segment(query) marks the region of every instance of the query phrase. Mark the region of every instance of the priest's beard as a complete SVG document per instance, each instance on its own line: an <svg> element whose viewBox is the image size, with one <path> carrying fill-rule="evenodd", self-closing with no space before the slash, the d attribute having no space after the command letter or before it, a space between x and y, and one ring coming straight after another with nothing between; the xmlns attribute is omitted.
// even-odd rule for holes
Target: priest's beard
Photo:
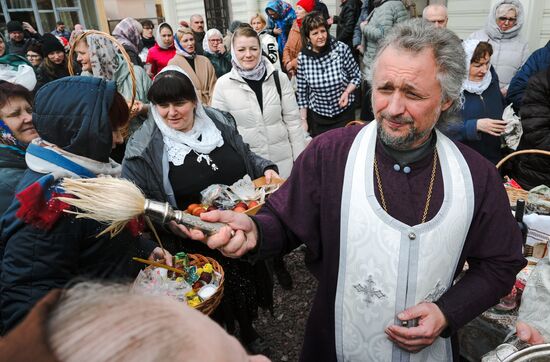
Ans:
<svg viewBox="0 0 550 362"><path fill-rule="evenodd" d="M393 149L402 151L411 150L421 145L417 142L427 137L432 131L433 127L429 127L423 130L419 130L414 124L414 120L410 117L403 116L393 117L383 110L376 119L378 136L383 144ZM399 136L395 136L386 131L386 130L382 124L385 119L394 122L406 124L408 128L408 132L404 135ZM439 113L439 108L434 111L433 116L437 120ZM435 121L432 123L435 125Z"/></svg>

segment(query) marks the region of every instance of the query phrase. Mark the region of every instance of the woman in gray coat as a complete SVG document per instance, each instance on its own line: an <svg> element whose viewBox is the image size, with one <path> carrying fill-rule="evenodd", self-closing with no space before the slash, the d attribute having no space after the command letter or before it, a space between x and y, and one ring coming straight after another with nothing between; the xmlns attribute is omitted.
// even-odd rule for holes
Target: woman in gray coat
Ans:
<svg viewBox="0 0 550 362"><path fill-rule="evenodd" d="M278 177L276 164L252 153L239 134L234 119L228 114L202 105L189 77L180 67L168 65L157 75L148 93L148 98L153 105L149 117L140 129L135 132L128 142L123 163L122 176L135 182L148 198L169 203L175 208L184 210L191 204L201 202L201 191L212 184L232 184L247 174L253 179L264 175L268 181ZM219 323L224 324L230 333L234 332L236 320L239 325L239 334L242 342L252 354L265 352L266 344L251 324L257 316L257 307L272 308L272 285L264 263L250 264L244 261L224 257L219 251L210 249L204 245L188 239L188 230L171 223L170 230L162 230L161 237L166 248L174 253L182 251L211 256L223 266L225 273L225 284L223 300L213 316Z"/></svg>
<svg viewBox="0 0 550 362"><path fill-rule="evenodd" d="M519 0L498 0L493 6L488 16L486 24L484 28L477 31L470 35L469 39L477 39L483 41L488 41L492 46L493 50L493 54L491 58L491 64L495 69L498 75L501 91L505 96L507 91L510 81L529 56L529 51L527 42L521 39L520 32L525 20L523 5Z"/></svg>

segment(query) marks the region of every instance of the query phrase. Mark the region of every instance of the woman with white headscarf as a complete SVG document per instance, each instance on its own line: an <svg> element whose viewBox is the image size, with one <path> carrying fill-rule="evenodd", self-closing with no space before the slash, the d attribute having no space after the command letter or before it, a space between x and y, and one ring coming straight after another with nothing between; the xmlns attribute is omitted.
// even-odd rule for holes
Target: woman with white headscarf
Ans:
<svg viewBox="0 0 550 362"><path fill-rule="evenodd" d="M216 75L218 78L227 73L231 70L232 66L231 61L231 57L230 53L226 51L225 45L223 43L223 37L221 32L214 28L207 31L203 40L203 45L204 55L209 59L213 66L215 70Z"/></svg>
<svg viewBox="0 0 550 362"><path fill-rule="evenodd" d="M505 104L499 88L499 79L497 73L491 65L492 46L487 42L472 39L463 41L463 45L466 55L467 70L469 70L467 79L463 82L463 93L464 103L462 109L462 122L452 130L454 138L476 150L490 161L496 164L502 157L501 152L501 141L500 136L503 132L506 124L502 119Z"/></svg>
<svg viewBox="0 0 550 362"><path fill-rule="evenodd" d="M212 184L232 184L247 174L253 179L264 175L269 180L274 177L278 177L276 165L252 152L242 138L231 115L203 105L190 77L178 67L169 65L157 75L148 93L152 106L149 118L129 141L123 165L122 176L135 182L148 198L170 203L172 207L184 210L191 204L201 202L201 191ZM264 299L263 289L270 290L271 283L258 279L265 271L265 265L261 263L251 264L235 259L226 258L216 250L211 250L203 244L189 240L189 230L172 223L169 230L162 230L162 239L166 248L175 252L185 251L210 256L222 264L225 272L224 295L221 304L213 316L218 322L224 323L230 333L234 332L235 320L239 323L240 336L245 345L260 338L252 324L257 315L258 306L269 307L272 301Z"/></svg>
<svg viewBox="0 0 550 362"><path fill-rule="evenodd" d="M524 11L522 3L518 0L498 0L493 6L489 14L484 28L477 31L470 35L469 39L478 39L482 41L488 41L491 45L493 49L493 54L491 58L491 62L499 77L500 87L503 94L506 94L510 81L529 56L529 51L527 42L521 39L520 33L525 19Z"/></svg>
<svg viewBox="0 0 550 362"><path fill-rule="evenodd" d="M174 40L176 51L176 55L169 61L168 65L177 65L189 75L198 93L199 98L202 103L206 105L210 105L213 91L217 78L213 65L205 56L197 55L196 50L195 37L193 31L189 28L183 27L178 29Z"/></svg>
<svg viewBox="0 0 550 362"><path fill-rule="evenodd" d="M176 51L174 44L173 31L171 27L168 23L161 23L156 30L155 37L156 43L148 52L146 63L151 65L150 74L153 77L161 71L175 55Z"/></svg>

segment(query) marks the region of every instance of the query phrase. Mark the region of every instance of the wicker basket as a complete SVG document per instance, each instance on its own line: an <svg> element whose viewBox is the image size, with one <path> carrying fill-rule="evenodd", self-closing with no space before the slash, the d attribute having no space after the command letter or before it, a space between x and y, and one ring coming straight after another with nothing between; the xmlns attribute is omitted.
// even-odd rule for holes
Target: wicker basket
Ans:
<svg viewBox="0 0 550 362"><path fill-rule="evenodd" d="M515 206L518 199L524 199L527 203L528 195L528 191L522 189L518 189L511 187L505 186L505 187L511 206ZM523 154L538 154L550 156L550 151L533 149L529 149L527 150L523 150L514 152L508 155L501 160L497 163L496 168L499 169L507 161L513 157Z"/></svg>
<svg viewBox="0 0 550 362"><path fill-rule="evenodd" d="M213 266L213 270L221 275L219 285L217 290L212 296L196 306L194 308L200 311L204 314L209 315L215 310L222 300L224 287L224 271L221 265L217 261L212 258L204 256L200 254L188 254L190 264L196 266L197 268L207 263L209 263Z"/></svg>
<svg viewBox="0 0 550 362"><path fill-rule="evenodd" d="M187 254L189 261L190 265L196 266L198 268L202 266L207 263L210 263L212 266L214 271L220 274L220 278L219 285L216 291L212 296L205 300L201 303L193 307L201 312L206 315L209 315L217 308L221 301L223 296L225 276L224 278L224 271L221 265L217 261L212 258L204 256L200 254ZM153 269L155 266L149 266L144 269Z"/></svg>
<svg viewBox="0 0 550 362"><path fill-rule="evenodd" d="M102 36L110 40L118 49L122 55L128 66L129 71L132 82L132 97L130 101L129 107L130 111L130 115L129 119L135 118L136 114L134 107L135 100L136 96L136 91L137 83L134 68L130 58L128 54L122 45L112 36L104 32L99 31L95 30L88 30L77 37L71 46L69 53L69 59L72 60L67 63L69 73L71 76L75 74L74 72L73 63L75 49L76 45L84 38L88 35L94 34Z"/></svg>

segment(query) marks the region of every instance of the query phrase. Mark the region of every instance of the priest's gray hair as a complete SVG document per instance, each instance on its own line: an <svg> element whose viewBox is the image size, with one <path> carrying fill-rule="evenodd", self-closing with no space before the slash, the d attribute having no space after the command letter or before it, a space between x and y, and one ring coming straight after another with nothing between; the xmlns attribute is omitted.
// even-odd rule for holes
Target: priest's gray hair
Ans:
<svg viewBox="0 0 550 362"><path fill-rule="evenodd" d="M449 100L453 102L449 109L441 113L437 126L440 130L445 130L453 123L459 121L459 112L463 105L462 90L462 85L467 75L465 53L459 37L452 31L435 27L427 21L420 19L413 19L395 25L380 43L369 75L369 83L372 84L372 80L376 71L378 60L385 49L391 47L413 53L419 53L426 49L432 49L438 69L437 75L442 91L442 103Z"/></svg>
<svg viewBox="0 0 550 362"><path fill-rule="evenodd" d="M130 361L137 360L149 361L194 360L203 352L194 347L197 329L189 324L197 323L197 318L208 319L203 316L190 315L190 313L201 314L183 304L167 297L145 295L133 293L128 285L112 284L102 284L95 282L84 282L66 290L47 321L48 338L51 349L60 361L89 361L98 362L120 360Z"/></svg>

